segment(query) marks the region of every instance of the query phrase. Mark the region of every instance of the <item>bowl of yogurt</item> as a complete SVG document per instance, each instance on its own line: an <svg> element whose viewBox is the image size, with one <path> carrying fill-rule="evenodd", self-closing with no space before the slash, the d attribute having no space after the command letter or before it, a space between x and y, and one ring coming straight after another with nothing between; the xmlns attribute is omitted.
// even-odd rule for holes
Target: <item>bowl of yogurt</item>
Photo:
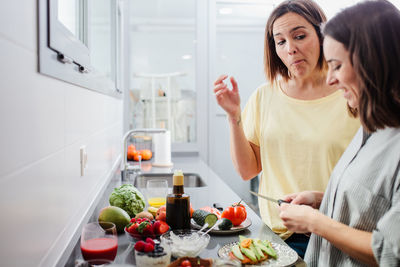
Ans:
<svg viewBox="0 0 400 267"><path fill-rule="evenodd" d="M207 246L210 240L210 236L207 234L200 233L196 230L174 230L166 233L161 236L161 241L169 245L171 251L171 255L176 258L183 257L195 257L199 255Z"/></svg>

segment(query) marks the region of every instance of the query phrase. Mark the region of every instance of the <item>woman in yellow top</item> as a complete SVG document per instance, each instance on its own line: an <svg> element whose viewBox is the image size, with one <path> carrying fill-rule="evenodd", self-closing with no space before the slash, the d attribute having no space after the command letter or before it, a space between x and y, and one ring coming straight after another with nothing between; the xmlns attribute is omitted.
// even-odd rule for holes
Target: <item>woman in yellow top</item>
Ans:
<svg viewBox="0 0 400 267"><path fill-rule="evenodd" d="M327 65L323 57L320 24L326 21L324 13L317 4L309 0L293 0L283 2L273 10L267 22L265 32L265 73L269 83L262 85L253 93L242 112L237 82L231 76L232 91L224 82L228 75L221 75L215 82L214 92L218 103L227 113L230 127L232 160L237 171L244 180L250 180L261 172L259 193L278 199L287 194L307 190L325 191L331 171L360 126L359 122L350 116L346 107L346 102L336 88L325 84ZM275 204L259 198L260 213L264 222L303 257L309 239L303 234L293 234L284 227Z"/></svg>

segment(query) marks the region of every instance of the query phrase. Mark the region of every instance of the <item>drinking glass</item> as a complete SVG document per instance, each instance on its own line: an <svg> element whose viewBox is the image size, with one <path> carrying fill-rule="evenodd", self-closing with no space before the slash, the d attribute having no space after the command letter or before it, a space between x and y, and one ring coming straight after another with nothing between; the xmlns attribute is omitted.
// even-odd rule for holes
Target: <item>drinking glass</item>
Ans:
<svg viewBox="0 0 400 267"><path fill-rule="evenodd" d="M168 193L168 185L167 180L163 179L159 179L155 180L148 180L146 184L146 192L148 203L150 206L158 208L165 204L166 202L166 197Z"/></svg>
<svg viewBox="0 0 400 267"><path fill-rule="evenodd" d="M116 227L114 223L108 222L92 222L85 225L82 230L81 241L80 245L83 258L87 261L91 260L95 260L99 264L103 264L103 262L112 261L115 259L117 253L118 245L118 241Z"/></svg>

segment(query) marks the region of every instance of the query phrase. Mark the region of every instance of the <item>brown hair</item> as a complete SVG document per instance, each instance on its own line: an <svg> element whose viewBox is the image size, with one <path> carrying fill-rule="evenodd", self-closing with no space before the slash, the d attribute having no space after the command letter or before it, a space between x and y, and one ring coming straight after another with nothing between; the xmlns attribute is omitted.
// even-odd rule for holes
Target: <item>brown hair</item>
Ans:
<svg viewBox="0 0 400 267"><path fill-rule="evenodd" d="M359 96L358 111L362 125L367 131L371 132L388 127L400 127L400 79L398 78L400 53L400 11L387 0L363 2L343 10L330 20L324 27L323 32L325 36L329 36L344 45L345 49L349 52L352 65L357 77Z"/></svg>
<svg viewBox="0 0 400 267"><path fill-rule="evenodd" d="M288 69L276 53L275 44L273 37L273 25L276 20L287 13L295 13L301 16L309 22L314 28L320 40L320 53L318 62L318 66L321 70L326 68L326 64L323 56L322 43L322 36L320 28L321 23L326 22L326 17L322 9L312 0L288 0L283 2L273 10L267 22L265 30L264 51L264 65L266 77L269 81L273 82L279 74L286 80L289 79Z"/></svg>

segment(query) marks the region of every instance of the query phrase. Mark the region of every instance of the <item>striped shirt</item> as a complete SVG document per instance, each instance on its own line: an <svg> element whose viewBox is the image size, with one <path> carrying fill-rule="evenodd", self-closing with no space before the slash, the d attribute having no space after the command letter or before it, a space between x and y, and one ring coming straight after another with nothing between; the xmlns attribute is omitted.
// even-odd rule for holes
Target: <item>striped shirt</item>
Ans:
<svg viewBox="0 0 400 267"><path fill-rule="evenodd" d="M356 135L333 170L330 180L320 207L320 212L337 221L356 229L372 232L372 249L377 263L381 266L400 266L400 176L399 172L400 166L400 128L386 128L369 135L360 128ZM346 254L321 237L313 234L308 245L305 260L309 266L367 266Z"/></svg>

